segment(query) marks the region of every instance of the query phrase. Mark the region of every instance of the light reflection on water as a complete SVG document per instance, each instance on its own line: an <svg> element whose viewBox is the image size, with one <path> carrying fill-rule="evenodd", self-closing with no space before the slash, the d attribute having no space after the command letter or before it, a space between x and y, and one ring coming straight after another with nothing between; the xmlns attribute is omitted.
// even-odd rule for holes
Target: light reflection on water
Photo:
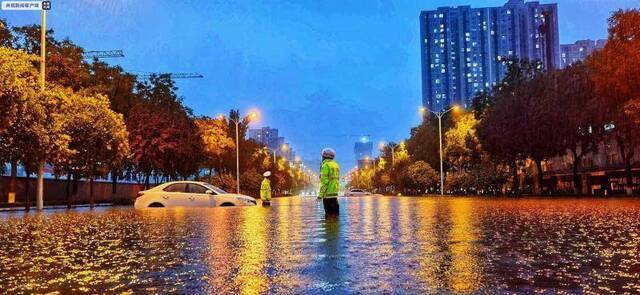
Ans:
<svg viewBox="0 0 640 295"><path fill-rule="evenodd" d="M274 200L271 207L153 210L136 211L131 208L105 208L96 210L50 211L40 214L0 213L0 291L10 293L57 292L64 293L139 292L220 293L258 294L263 293L395 293L548 291L608 293L613 292L640 293L640 200L550 199L416 198L376 197L341 199L340 218L325 219L320 202L295 197Z"/></svg>

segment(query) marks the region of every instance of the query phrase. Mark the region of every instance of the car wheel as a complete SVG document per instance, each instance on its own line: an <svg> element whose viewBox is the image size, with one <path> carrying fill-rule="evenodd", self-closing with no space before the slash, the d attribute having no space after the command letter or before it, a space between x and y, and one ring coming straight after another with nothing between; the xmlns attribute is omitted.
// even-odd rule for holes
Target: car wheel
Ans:
<svg viewBox="0 0 640 295"><path fill-rule="evenodd" d="M165 207L162 203L156 202L154 202L150 204L147 206L150 208L160 208Z"/></svg>
<svg viewBox="0 0 640 295"><path fill-rule="evenodd" d="M224 203L223 203L219 206L222 207L227 207L236 206L232 203L226 202Z"/></svg>

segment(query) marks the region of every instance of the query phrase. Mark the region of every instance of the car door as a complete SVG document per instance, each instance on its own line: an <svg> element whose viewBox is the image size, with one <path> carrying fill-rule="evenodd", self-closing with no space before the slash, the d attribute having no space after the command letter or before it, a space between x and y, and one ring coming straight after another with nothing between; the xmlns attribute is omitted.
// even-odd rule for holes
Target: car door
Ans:
<svg viewBox="0 0 640 295"><path fill-rule="evenodd" d="M199 184L194 183L190 183L188 186L190 206L195 207L215 207L215 199L213 194L207 194L207 191L211 191L207 188Z"/></svg>
<svg viewBox="0 0 640 295"><path fill-rule="evenodd" d="M160 202L162 202L167 207L184 207L189 206L188 199L187 183L174 183L164 188L162 193Z"/></svg>

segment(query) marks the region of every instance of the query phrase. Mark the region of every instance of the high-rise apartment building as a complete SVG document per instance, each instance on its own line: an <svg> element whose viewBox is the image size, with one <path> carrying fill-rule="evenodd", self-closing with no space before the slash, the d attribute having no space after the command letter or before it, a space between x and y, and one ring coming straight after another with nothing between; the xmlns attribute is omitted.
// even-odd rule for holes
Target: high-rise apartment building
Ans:
<svg viewBox="0 0 640 295"><path fill-rule="evenodd" d="M588 56L595 51L604 48L607 40L591 40L581 40L577 41L573 44L565 44L561 45L561 67L564 68L573 63L584 60Z"/></svg>
<svg viewBox="0 0 640 295"><path fill-rule="evenodd" d="M284 143L284 137L279 137L279 132L277 128L263 127L256 129L250 129L248 133L249 137L257 142L261 143L268 147L269 149L274 150L279 150Z"/></svg>
<svg viewBox="0 0 640 295"><path fill-rule="evenodd" d="M372 158L373 154L373 144L370 140L366 139L364 139L359 141L355 142L354 147L354 153L356 162L359 163L364 159L367 157Z"/></svg>
<svg viewBox="0 0 640 295"><path fill-rule="evenodd" d="M429 11L422 11L420 15L423 105L431 110L438 111L452 104L469 106L474 95L479 92L487 89L503 78L506 68L506 60L513 58L539 60L548 68L560 68L560 51L558 31L557 4L543 4L521 0L509 0L503 7L473 8L469 6L443 7Z"/></svg>

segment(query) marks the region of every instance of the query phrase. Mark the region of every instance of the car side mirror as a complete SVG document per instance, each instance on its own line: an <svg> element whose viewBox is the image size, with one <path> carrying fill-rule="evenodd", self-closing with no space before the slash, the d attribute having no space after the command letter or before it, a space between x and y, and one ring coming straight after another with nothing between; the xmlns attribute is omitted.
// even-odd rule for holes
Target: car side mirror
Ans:
<svg viewBox="0 0 640 295"><path fill-rule="evenodd" d="M216 194L211 190L207 190L205 193L205 194L214 195Z"/></svg>

